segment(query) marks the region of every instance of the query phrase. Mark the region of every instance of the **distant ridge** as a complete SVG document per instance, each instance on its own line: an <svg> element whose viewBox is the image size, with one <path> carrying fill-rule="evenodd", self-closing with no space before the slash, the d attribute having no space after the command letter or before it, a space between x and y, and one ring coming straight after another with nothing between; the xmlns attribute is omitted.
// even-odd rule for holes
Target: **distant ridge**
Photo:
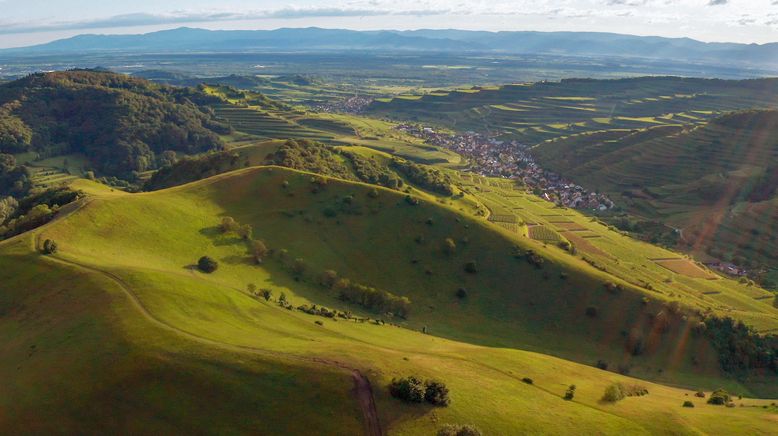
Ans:
<svg viewBox="0 0 778 436"><path fill-rule="evenodd" d="M754 66L778 66L778 43L763 44L707 43L687 38L671 38L590 32L552 32L512 31L496 32L455 30L375 31L311 28L284 28L273 30L241 30L219 31L183 27L175 29L136 35L100 35L88 34L28 47L0 50L0 55L19 56L34 54L115 51L119 50L139 53L181 51L217 52L285 50L302 51L357 50L458 52L483 52L517 54L552 54L570 56L605 56L642 58L725 64L736 62Z"/></svg>

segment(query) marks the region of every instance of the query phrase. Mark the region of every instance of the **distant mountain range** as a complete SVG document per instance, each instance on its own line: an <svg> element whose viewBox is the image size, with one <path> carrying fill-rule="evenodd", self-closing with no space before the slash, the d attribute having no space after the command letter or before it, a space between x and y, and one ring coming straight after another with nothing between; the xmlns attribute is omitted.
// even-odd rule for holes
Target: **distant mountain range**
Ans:
<svg viewBox="0 0 778 436"><path fill-rule="evenodd" d="M685 38L665 38L589 32L499 32L447 30L385 31L361 31L314 28L286 28L274 30L238 31L217 31L189 28L179 28L139 35L82 35L30 47L0 50L0 55L11 56L37 55L51 53L78 53L112 51L135 52L139 53L192 51L196 52L307 51L350 50L465 52L483 52L511 54L581 56L631 57L722 64L737 62L754 66L778 66L778 43L765 44L707 43Z"/></svg>

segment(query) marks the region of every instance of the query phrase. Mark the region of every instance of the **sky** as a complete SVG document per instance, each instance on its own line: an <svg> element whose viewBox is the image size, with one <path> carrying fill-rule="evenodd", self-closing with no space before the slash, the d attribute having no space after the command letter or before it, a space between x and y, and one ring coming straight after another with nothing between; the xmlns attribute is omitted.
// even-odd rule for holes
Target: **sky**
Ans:
<svg viewBox="0 0 778 436"><path fill-rule="evenodd" d="M215 1L193 0L135 0L119 2L102 0L0 0L0 48L28 46L85 33L110 34L144 33L184 26L212 29L273 29L283 27L306 27L343 28L359 30L393 29L450 28L473 30L595 31L673 37L688 37L703 41L755 43L778 42L778 0L434 0L308 0L292 1L260 0L227 0Z"/></svg>

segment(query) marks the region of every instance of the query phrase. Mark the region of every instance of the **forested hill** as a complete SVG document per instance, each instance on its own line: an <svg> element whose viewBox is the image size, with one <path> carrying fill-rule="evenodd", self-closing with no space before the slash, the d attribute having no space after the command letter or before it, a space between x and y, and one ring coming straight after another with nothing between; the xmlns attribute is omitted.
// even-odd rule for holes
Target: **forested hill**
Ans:
<svg viewBox="0 0 778 436"><path fill-rule="evenodd" d="M0 153L12 154L34 152L43 157L75 153L81 153L91 160L93 168L100 173L127 177L133 172L141 172L155 167L158 159L167 151L193 153L223 148L218 133L229 133L229 126L217 121L212 112L200 105L209 102L210 97L193 89L166 87L144 80L108 72L85 70L36 74L0 86Z"/></svg>

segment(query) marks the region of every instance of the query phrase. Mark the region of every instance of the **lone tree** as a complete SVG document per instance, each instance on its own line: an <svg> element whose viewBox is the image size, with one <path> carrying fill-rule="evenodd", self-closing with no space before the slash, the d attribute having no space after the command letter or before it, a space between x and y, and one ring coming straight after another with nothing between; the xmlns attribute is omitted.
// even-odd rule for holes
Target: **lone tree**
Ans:
<svg viewBox="0 0 778 436"><path fill-rule="evenodd" d="M302 258L296 258L292 266L293 273L297 276L301 276L305 273L307 266Z"/></svg>
<svg viewBox="0 0 778 436"><path fill-rule="evenodd" d="M455 241L451 238L447 238L444 240L443 247L443 251L448 255L452 255L456 253L457 246L456 245Z"/></svg>
<svg viewBox="0 0 778 436"><path fill-rule="evenodd" d="M237 231L240 225L231 217L227 216L221 219L220 229L223 233L227 233Z"/></svg>
<svg viewBox="0 0 778 436"><path fill-rule="evenodd" d="M251 226L247 224L244 225L240 226L236 229L236 231L237 235L243 239L248 241L252 239L253 234L253 230Z"/></svg>
<svg viewBox="0 0 778 436"><path fill-rule="evenodd" d="M206 273L211 273L215 272L218 268L218 262L212 258L208 256L202 256L198 261L197 265L199 270Z"/></svg>
<svg viewBox="0 0 778 436"><path fill-rule="evenodd" d="M263 298L267 301L269 301L272 297L272 290L268 289L261 289L260 292Z"/></svg>
<svg viewBox="0 0 778 436"><path fill-rule="evenodd" d="M449 397L449 390L444 383L436 380L430 380L426 382L425 397L425 401L436 406L445 407L449 405L451 401Z"/></svg>
<svg viewBox="0 0 778 436"><path fill-rule="evenodd" d="M332 289L335 285L338 280L338 275L336 271L332 270L325 270L322 274L320 278L320 282L322 286Z"/></svg>
<svg viewBox="0 0 778 436"><path fill-rule="evenodd" d="M47 255L50 255L56 253L58 249L57 243L54 241L50 239L46 239L44 242L43 247L43 253Z"/></svg>
<svg viewBox="0 0 778 436"><path fill-rule="evenodd" d="M576 387L575 385L570 385L566 391L564 395L563 399L569 401L574 399L574 398Z"/></svg>
<svg viewBox="0 0 778 436"><path fill-rule="evenodd" d="M413 376L408 376L410 377L399 379L393 379L389 387L391 395L404 401L414 403L420 403L424 401L426 390L423 382L419 379Z"/></svg>
<svg viewBox="0 0 778 436"><path fill-rule="evenodd" d="M268 253L268 248L262 240L253 240L250 242L249 249L251 254L257 264L261 264Z"/></svg>

